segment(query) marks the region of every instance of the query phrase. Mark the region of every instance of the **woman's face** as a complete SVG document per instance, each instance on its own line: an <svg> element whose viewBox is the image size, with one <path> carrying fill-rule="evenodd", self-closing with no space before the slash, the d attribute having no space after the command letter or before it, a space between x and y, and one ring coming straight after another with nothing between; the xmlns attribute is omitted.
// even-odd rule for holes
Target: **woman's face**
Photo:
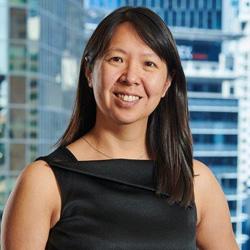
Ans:
<svg viewBox="0 0 250 250"><path fill-rule="evenodd" d="M94 94L97 105L97 113L101 118L121 124L128 124L143 120L147 122L148 117L156 107L161 99L165 94L170 84L170 78L168 75L166 63L149 47L140 38L131 24L127 22L118 26L115 31L108 47L104 54L104 56L96 60L92 72L86 72L87 77L90 85L93 89Z"/></svg>

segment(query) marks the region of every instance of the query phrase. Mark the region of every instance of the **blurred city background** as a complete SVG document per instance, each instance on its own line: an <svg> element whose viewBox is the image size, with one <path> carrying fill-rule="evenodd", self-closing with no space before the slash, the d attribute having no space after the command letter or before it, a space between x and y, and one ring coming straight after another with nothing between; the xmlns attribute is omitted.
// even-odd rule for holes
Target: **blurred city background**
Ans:
<svg viewBox="0 0 250 250"><path fill-rule="evenodd" d="M62 134L68 123L75 94L81 55L87 39L101 19L117 7L128 5L133 6L145 6L158 13L170 28L176 40L185 73L187 78L191 128L194 141L194 156L209 166L215 174L225 193L230 207L232 224L240 249L249 250L250 220L250 67L250 0L88 0L0 0L0 215L20 171L38 156L46 154L53 150L53 145Z"/></svg>

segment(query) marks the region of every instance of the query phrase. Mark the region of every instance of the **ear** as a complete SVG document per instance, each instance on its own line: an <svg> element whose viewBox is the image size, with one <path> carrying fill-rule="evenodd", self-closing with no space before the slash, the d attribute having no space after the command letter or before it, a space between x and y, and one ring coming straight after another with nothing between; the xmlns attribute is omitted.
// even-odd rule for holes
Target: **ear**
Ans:
<svg viewBox="0 0 250 250"><path fill-rule="evenodd" d="M163 98L165 95L168 89L171 85L172 80L170 76L168 76L163 88L163 93L161 97Z"/></svg>
<svg viewBox="0 0 250 250"><path fill-rule="evenodd" d="M92 87L92 72L88 66L87 66L85 70L85 75L88 81L88 84L91 89Z"/></svg>

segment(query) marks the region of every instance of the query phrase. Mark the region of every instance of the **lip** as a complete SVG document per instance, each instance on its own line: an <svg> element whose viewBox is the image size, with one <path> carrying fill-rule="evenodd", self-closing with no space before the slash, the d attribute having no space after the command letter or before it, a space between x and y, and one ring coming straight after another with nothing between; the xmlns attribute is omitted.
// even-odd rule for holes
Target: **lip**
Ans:
<svg viewBox="0 0 250 250"><path fill-rule="evenodd" d="M139 101L140 103L140 99L143 98L138 95L125 92L116 92L115 94L114 92L115 101L116 105L117 105L121 108L131 108L137 104ZM118 97L118 94L128 95L132 95L140 97L139 98L139 99L133 101L129 101L129 102L123 100Z"/></svg>
<svg viewBox="0 0 250 250"><path fill-rule="evenodd" d="M138 99L140 99L143 97L138 94L132 93L131 93L124 91L116 91L112 93L116 96L119 94L131 96L135 96L140 98Z"/></svg>

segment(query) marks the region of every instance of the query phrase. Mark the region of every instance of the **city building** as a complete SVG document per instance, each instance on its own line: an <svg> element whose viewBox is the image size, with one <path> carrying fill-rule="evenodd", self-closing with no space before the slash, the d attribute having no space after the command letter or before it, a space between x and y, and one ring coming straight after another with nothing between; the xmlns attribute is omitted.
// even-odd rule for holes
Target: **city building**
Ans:
<svg viewBox="0 0 250 250"><path fill-rule="evenodd" d="M72 109L81 55L84 45L83 22L83 5L81 0L8 0L0 0L0 49L1 53L0 60L0 207L1 211L16 179L16 177L25 166L39 156L49 153L54 145L66 128Z"/></svg>
<svg viewBox="0 0 250 250"><path fill-rule="evenodd" d="M250 164L249 160L250 154L250 69L250 5L250 1L248 0L235 1L238 2L238 9L237 16L240 22L240 28L243 34L243 36L238 43L232 43L230 48L230 53L234 56L235 60L234 64L236 69L239 73L239 77L235 84L235 95L240 99L239 108L240 112L239 135L239 166L239 177L237 177L241 179L241 185L239 188L241 192L248 193L248 199L245 203L243 208L245 213L250 217ZM243 229L248 232L250 232L250 220L248 220ZM248 244L246 249L250 249L250 243L248 240Z"/></svg>

